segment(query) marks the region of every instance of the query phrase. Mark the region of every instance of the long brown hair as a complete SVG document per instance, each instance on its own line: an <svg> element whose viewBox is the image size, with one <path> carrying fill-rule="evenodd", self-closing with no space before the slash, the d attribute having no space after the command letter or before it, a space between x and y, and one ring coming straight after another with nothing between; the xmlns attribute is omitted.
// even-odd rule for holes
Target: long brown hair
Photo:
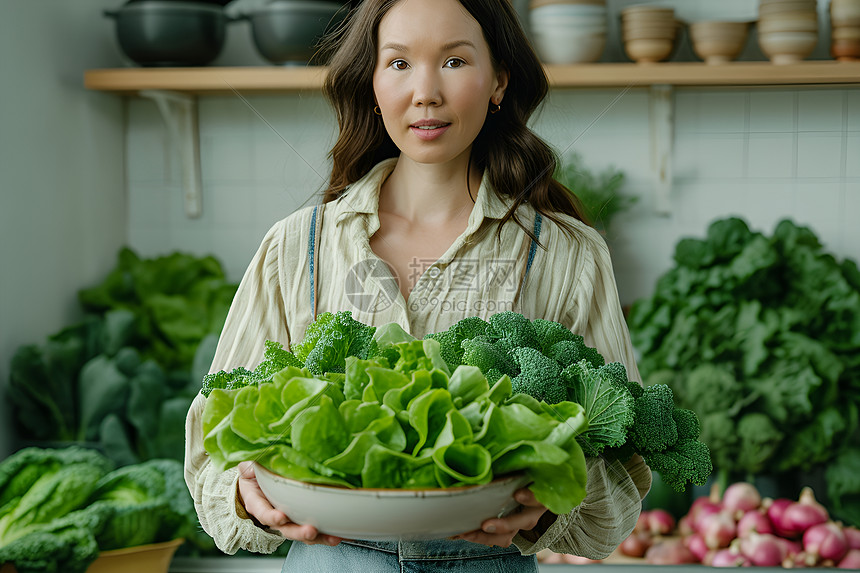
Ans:
<svg viewBox="0 0 860 573"><path fill-rule="evenodd" d="M521 204L528 202L540 213L570 232L570 228L559 216L559 212L587 223L580 201L565 187L553 178L559 163L557 154L527 126L529 118L546 96L549 88L546 75L522 28L509 0L458 0L480 25L496 69L505 68L510 75L502 107L498 112L488 116L472 147L470 166L472 162L485 174L496 193L513 200L512 206L499 223L499 234L505 222L512 219L534 239L532 230L514 215ZM331 54L323 92L335 110L339 127L339 137L328 155L332 160L332 172L323 200L327 202L338 198L347 187L365 175L381 160L397 156L401 153L388 135L380 117L374 113L373 73L377 62L378 29L383 16L400 0L364 0L347 17L342 27L327 39L324 50Z"/></svg>

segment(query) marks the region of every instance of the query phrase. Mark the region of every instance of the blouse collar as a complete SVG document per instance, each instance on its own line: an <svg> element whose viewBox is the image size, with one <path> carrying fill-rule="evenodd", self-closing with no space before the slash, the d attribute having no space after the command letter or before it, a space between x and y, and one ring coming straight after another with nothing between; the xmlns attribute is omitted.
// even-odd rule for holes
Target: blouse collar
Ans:
<svg viewBox="0 0 860 573"><path fill-rule="evenodd" d="M358 214L367 214L376 215L378 207L380 190L383 183L396 165L398 157L382 160L363 177L350 186L337 200L333 202L335 223L339 224L344 220ZM509 208L505 201L493 191L485 170L468 224L468 228L476 228L482 223L484 218L501 219L508 212Z"/></svg>

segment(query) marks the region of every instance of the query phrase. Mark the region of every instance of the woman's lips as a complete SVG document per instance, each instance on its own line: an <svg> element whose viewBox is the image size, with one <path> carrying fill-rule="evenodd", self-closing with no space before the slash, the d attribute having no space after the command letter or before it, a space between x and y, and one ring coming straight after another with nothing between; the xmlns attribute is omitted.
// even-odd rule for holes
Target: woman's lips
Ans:
<svg viewBox="0 0 860 573"><path fill-rule="evenodd" d="M439 137L450 127L450 124L444 124L437 127L427 127L421 128L414 126L410 126L410 130L419 138L426 141L430 141Z"/></svg>

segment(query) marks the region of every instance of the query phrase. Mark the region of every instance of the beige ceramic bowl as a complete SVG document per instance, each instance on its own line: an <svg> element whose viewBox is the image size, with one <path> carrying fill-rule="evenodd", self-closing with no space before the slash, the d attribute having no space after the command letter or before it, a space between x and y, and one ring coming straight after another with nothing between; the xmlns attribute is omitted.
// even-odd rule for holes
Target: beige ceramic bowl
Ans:
<svg viewBox="0 0 860 573"><path fill-rule="evenodd" d="M802 18L777 18L760 19L757 26L759 33L786 32L818 32L818 23L817 19L812 17Z"/></svg>
<svg viewBox="0 0 860 573"><path fill-rule="evenodd" d="M497 478L489 484L455 488L422 490L386 489L353 489L307 483L285 478L256 464L257 480L263 492L275 508L285 513L296 523L313 525L322 533L350 539L389 541L416 539L440 539L478 529L485 519L504 515L520 506L513 498L513 493L528 483L529 479L522 474Z"/></svg>
<svg viewBox="0 0 860 573"><path fill-rule="evenodd" d="M674 14L674 8L665 6L659 6L647 4L630 5L621 11L622 18L634 14L649 13L663 13Z"/></svg>
<svg viewBox="0 0 860 573"><path fill-rule="evenodd" d="M860 60L860 40L833 40L831 44L831 53L833 57L839 61L856 61Z"/></svg>
<svg viewBox="0 0 860 573"><path fill-rule="evenodd" d="M605 0L531 0L530 5L532 9L548 5L560 4L577 5L588 5L605 6Z"/></svg>
<svg viewBox="0 0 860 573"><path fill-rule="evenodd" d="M764 18L787 14L818 14L815 2L808 4L801 4L787 1L786 3L765 4L759 5L759 14L760 18Z"/></svg>
<svg viewBox="0 0 860 573"><path fill-rule="evenodd" d="M708 64L720 64L729 62L736 59L742 52L747 40L750 23L746 22L729 22L704 21L690 23L690 37L695 53Z"/></svg>
<svg viewBox="0 0 860 573"><path fill-rule="evenodd" d="M546 64L565 65L597 62L601 57L604 51L606 43L607 34L573 35L566 33L562 35L548 31L535 31L532 38L540 60Z"/></svg>
<svg viewBox="0 0 860 573"><path fill-rule="evenodd" d="M830 15L831 23L836 26L860 26L860 0L831 0L830 9Z"/></svg>
<svg viewBox="0 0 860 573"><path fill-rule="evenodd" d="M669 28L636 28L622 31L623 41L645 39L656 39L674 41L677 35L676 27Z"/></svg>
<svg viewBox="0 0 860 573"><path fill-rule="evenodd" d="M808 57L813 51L818 41L818 33L808 32L775 32L771 33L759 34L759 44L762 50L772 63L780 65L796 63Z"/></svg>
<svg viewBox="0 0 860 573"><path fill-rule="evenodd" d="M625 51L630 58L638 63L654 63L662 61L668 58L672 53L674 46L674 41L670 39L659 39L649 38L647 39L635 39L625 40L624 45Z"/></svg>
<svg viewBox="0 0 860 573"><path fill-rule="evenodd" d="M856 27L835 27L832 29L831 38L834 40L856 40L860 41L860 26Z"/></svg>

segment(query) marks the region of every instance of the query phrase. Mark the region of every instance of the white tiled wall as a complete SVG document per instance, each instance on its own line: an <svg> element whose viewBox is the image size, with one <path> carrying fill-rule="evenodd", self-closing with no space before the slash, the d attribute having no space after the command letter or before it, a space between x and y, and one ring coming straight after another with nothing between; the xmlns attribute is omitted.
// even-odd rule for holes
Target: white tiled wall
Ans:
<svg viewBox="0 0 860 573"><path fill-rule="evenodd" d="M622 301L627 302L650 293L658 276L670 266L674 245L683 236L701 236L710 220L729 215L743 216L753 228L770 233L778 220L787 217L811 226L836 257L860 258L860 87L831 88L738 90L716 89L678 89L675 94L674 182L670 216L656 215L653 197L648 90L555 90L533 120L533 128L560 152L580 152L588 169L600 170L613 165L627 174L623 193L640 197L635 207L615 220L609 234ZM335 120L321 96L311 93L287 96L200 98L201 155L204 179L204 215L199 219L187 219L183 214L178 169L159 115L151 101L130 100L128 141L129 239L131 246L148 256L176 249L219 255L232 278L238 279L268 226L297 208L316 200L328 172L326 154L335 137Z"/></svg>

